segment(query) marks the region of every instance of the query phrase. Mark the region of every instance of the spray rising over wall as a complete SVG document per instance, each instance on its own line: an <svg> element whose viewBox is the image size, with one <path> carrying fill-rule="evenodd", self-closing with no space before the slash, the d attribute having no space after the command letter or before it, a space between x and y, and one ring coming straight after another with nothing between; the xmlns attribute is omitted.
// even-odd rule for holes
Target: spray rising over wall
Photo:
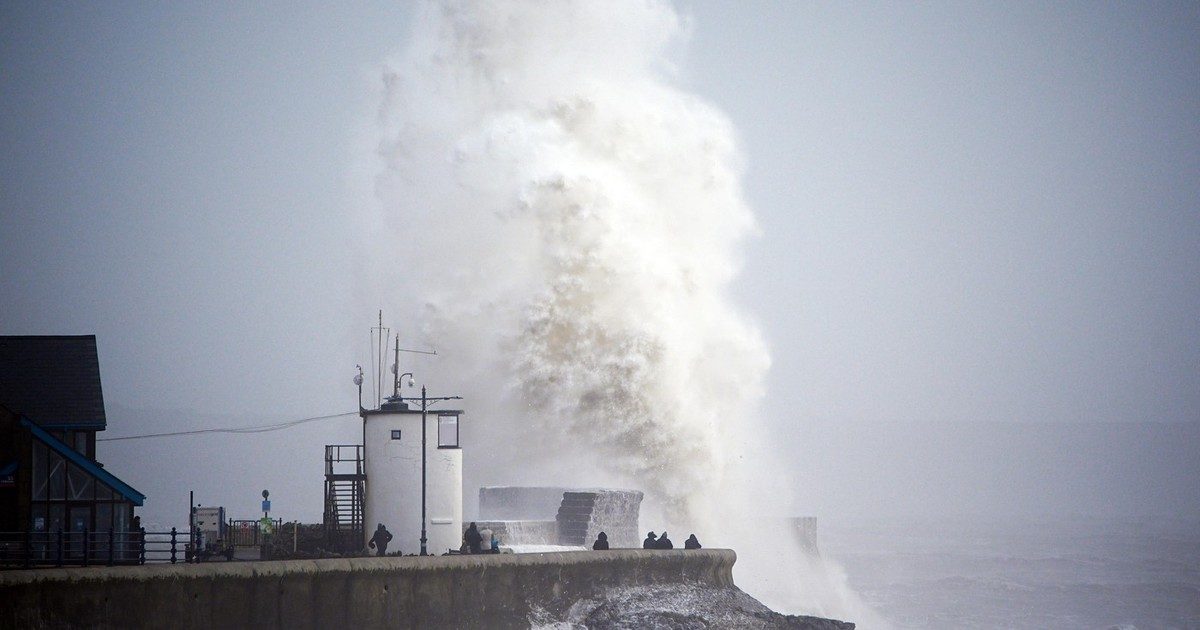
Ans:
<svg viewBox="0 0 1200 630"><path fill-rule="evenodd" d="M727 292L738 271L738 250L756 226L740 190L740 159L730 122L713 107L673 86L670 55L687 29L667 4L631 0L627 2L445 3L422 7L409 47L386 71L378 143L380 220L392 237L380 255L405 262L389 285L408 289L392 306L408 321L421 321L423 341L438 347L440 359L426 367L426 375L465 388L469 411L481 424L464 424L464 438L496 447L473 452L489 483L621 484L646 491L649 519L677 532L751 530L718 525L750 514L725 500L749 484L779 477L730 470L756 433L754 408L770 361L761 335L733 305Z"/></svg>
<svg viewBox="0 0 1200 630"><path fill-rule="evenodd" d="M661 81L665 48L682 28L670 7L641 2L603 3L440 5L426 9L414 45L388 76L383 119L389 131L380 149L389 166L381 182L388 213L417 231L399 241L421 250L416 293L430 308L419 316L439 346L454 338L470 339L469 352L441 352L458 372L480 363L506 380L492 388L488 396L507 395L550 454L578 443L619 476L635 482L662 505L666 517L683 524L701 515L701 500L719 491L729 438L741 432L750 406L760 395L768 358L761 337L735 310L724 293L737 270L737 248L755 224L740 196L738 156L729 122L713 108Z"/></svg>

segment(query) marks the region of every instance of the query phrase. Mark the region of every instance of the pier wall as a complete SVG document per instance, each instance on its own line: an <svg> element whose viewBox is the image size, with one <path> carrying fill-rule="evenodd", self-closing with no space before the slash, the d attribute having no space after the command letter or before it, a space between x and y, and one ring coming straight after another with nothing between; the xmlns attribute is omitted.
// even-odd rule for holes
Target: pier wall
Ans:
<svg viewBox="0 0 1200 630"><path fill-rule="evenodd" d="M686 583L712 587L732 587L733 550L705 550L691 551L612 550L539 554L335 559L51 569L0 572L0 628L178 628L183 630L239 627L298 630L303 628L526 627L540 615L561 616L576 600L600 596L606 588Z"/></svg>

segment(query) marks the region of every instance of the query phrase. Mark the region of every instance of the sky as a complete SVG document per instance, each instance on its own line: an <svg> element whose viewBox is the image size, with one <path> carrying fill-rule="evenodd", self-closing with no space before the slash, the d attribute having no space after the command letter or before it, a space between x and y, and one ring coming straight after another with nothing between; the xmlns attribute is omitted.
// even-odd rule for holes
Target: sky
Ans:
<svg viewBox="0 0 1200 630"><path fill-rule="evenodd" d="M690 37L671 50L667 80L713 104L731 119L744 161L743 191L759 225L744 247L732 299L767 340L772 363L759 412L806 471L802 493L817 512L1001 507L1013 511L1046 511L1063 502L1083 512L1137 510L1200 514L1200 465L1190 459L1200 442L1200 5L1193 3L903 3L679 2ZM7 2L0 15L0 334L97 334L110 436L303 418L355 410L354 365L369 363L368 332L378 308L405 293L403 246L384 271L367 252L371 225L356 218L370 188L363 140L377 117L385 62L404 46L413 15L408 3L77 4ZM252 506L261 482L279 485L304 519L320 519L320 445L355 438L354 419L259 438L214 437L105 444L100 460L147 494L178 498L184 478L221 502ZM237 500L219 494L238 479L255 487ZM418 374L429 357L404 358ZM1004 488L1013 475L1024 481L1016 494ZM272 449L286 449L288 464L277 464ZM402 333L420 324L387 320Z"/></svg>

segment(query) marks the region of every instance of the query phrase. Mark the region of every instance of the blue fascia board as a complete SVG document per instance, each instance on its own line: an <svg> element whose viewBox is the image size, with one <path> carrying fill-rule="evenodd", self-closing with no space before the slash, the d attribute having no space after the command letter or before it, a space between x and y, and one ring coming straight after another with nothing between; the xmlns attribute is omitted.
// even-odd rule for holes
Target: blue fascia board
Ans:
<svg viewBox="0 0 1200 630"><path fill-rule="evenodd" d="M142 506L146 496L139 492L112 474L55 437L51 435L44 429L24 416L19 420L23 426L28 427L33 434L62 456L103 482L137 506Z"/></svg>
<svg viewBox="0 0 1200 630"><path fill-rule="evenodd" d="M103 431L106 427L104 422L98 421L93 422L81 422L57 424L50 425L42 428L49 430L90 430Z"/></svg>

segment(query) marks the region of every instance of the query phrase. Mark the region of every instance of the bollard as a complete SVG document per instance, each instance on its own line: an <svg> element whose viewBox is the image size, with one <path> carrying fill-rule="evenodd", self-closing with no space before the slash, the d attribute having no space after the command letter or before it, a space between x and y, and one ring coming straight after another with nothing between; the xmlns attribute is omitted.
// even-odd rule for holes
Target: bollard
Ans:
<svg viewBox="0 0 1200 630"><path fill-rule="evenodd" d="M177 554L177 548L176 543L177 531L175 527L172 527L170 534L171 534L171 540L170 561L172 564L176 564Z"/></svg>
<svg viewBox="0 0 1200 630"><path fill-rule="evenodd" d="M111 528L108 531L108 559L107 566L114 566L115 550L115 545L116 541L115 534L115 529Z"/></svg>

